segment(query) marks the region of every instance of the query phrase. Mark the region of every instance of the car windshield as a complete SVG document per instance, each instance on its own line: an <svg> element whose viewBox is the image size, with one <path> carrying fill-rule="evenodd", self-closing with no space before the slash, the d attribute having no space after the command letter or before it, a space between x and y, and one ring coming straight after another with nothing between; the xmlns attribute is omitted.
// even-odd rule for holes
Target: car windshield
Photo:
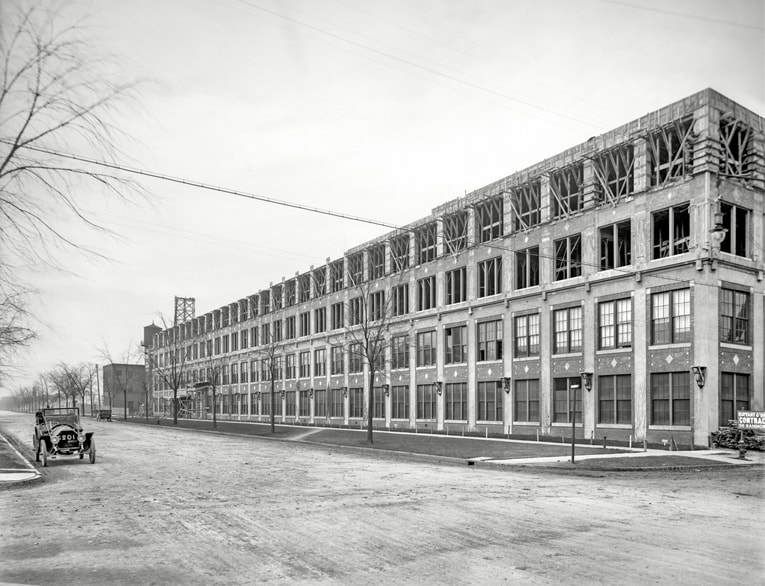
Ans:
<svg viewBox="0 0 765 586"><path fill-rule="evenodd" d="M44 417L46 421L50 426L54 426L62 424L66 424L77 428L77 421L78 421L76 412L72 411L68 412L49 412L44 412Z"/></svg>

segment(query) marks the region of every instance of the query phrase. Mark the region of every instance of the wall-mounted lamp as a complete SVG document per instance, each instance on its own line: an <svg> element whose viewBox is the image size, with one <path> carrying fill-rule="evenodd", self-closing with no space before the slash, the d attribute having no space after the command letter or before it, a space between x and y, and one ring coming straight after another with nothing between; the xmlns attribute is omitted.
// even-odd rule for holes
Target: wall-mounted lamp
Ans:
<svg viewBox="0 0 765 586"><path fill-rule="evenodd" d="M581 372L580 375L582 379L583 385L588 392L592 390L592 382L593 372Z"/></svg>
<svg viewBox="0 0 765 586"><path fill-rule="evenodd" d="M342 387L343 395L344 398L347 398L348 396L348 387Z"/></svg>
<svg viewBox="0 0 765 586"><path fill-rule="evenodd" d="M314 395L314 388L313 390L312 388L308 390L308 395L309 399L313 399Z"/></svg>
<svg viewBox="0 0 765 586"><path fill-rule="evenodd" d="M283 388L280 392L280 395L281 399L284 399L285 395L285 391Z"/></svg>
<svg viewBox="0 0 765 586"><path fill-rule="evenodd" d="M256 401L257 400L259 401L261 397L261 391L260 393L259 391L255 393L256 397Z"/></svg>
<svg viewBox="0 0 765 586"><path fill-rule="evenodd" d="M384 394L387 398L390 394L390 385L387 384L383 384L382 387Z"/></svg>
<svg viewBox="0 0 765 586"><path fill-rule="evenodd" d="M511 377L507 376L508 377L503 377L501 381L503 390L508 394L510 393L511 387Z"/></svg>
<svg viewBox="0 0 765 586"><path fill-rule="evenodd" d="M443 382L441 381L434 381L433 385L435 386L438 395L441 396L443 392Z"/></svg>
<svg viewBox="0 0 765 586"><path fill-rule="evenodd" d="M701 390L705 385L706 379L706 375L707 367L705 366L692 366L692 370L697 385Z"/></svg>

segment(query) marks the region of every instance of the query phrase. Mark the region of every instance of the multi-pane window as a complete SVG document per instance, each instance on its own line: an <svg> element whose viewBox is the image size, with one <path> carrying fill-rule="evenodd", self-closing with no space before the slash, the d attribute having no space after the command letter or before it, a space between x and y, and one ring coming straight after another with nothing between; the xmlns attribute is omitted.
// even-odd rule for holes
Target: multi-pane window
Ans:
<svg viewBox="0 0 765 586"><path fill-rule="evenodd" d="M310 335L310 312L302 312L299 317L299 336L306 336Z"/></svg>
<svg viewBox="0 0 765 586"><path fill-rule="evenodd" d="M434 275L417 280L418 294L418 311L430 309L436 307L436 279Z"/></svg>
<svg viewBox="0 0 765 586"><path fill-rule="evenodd" d="M271 393L263 393L261 396L261 415L266 416L271 415Z"/></svg>
<svg viewBox="0 0 765 586"><path fill-rule="evenodd" d="M278 417L282 416L283 412L283 403L284 397L277 393L274 398L275 401L274 406L274 415Z"/></svg>
<svg viewBox="0 0 765 586"><path fill-rule="evenodd" d="M318 389L314 391L314 417L326 417L327 411L327 391Z"/></svg>
<svg viewBox="0 0 765 586"><path fill-rule="evenodd" d="M299 417L310 417L310 399L308 390L301 390L299 394Z"/></svg>
<svg viewBox="0 0 765 586"><path fill-rule="evenodd" d="M370 294L369 299L369 317L371 321L375 321L382 320L385 316L386 311L385 300L385 291L377 291Z"/></svg>
<svg viewBox="0 0 765 586"><path fill-rule="evenodd" d="M260 362L260 379L262 382L271 381L272 365L272 361L268 359L262 359Z"/></svg>
<svg viewBox="0 0 765 586"><path fill-rule="evenodd" d="M445 408L445 420L460 421L467 421L467 383L462 382L460 383L446 383L444 392L445 394L444 404Z"/></svg>
<svg viewBox="0 0 765 586"><path fill-rule="evenodd" d="M250 412L251 415L259 415L257 396L255 393L251 393L250 396L250 403L251 407Z"/></svg>
<svg viewBox="0 0 765 586"><path fill-rule="evenodd" d="M364 393L363 388L349 388L349 418L362 418L364 414Z"/></svg>
<svg viewBox="0 0 765 586"><path fill-rule="evenodd" d="M261 338L262 344L266 345L270 344L271 338L271 324L261 324Z"/></svg>
<svg viewBox="0 0 765 586"><path fill-rule="evenodd" d="M513 418L515 422L539 422L539 379L530 379L528 380L516 380L514 391L514 416Z"/></svg>
<svg viewBox="0 0 765 586"><path fill-rule="evenodd" d="M300 378L306 378L310 376L310 351L304 351L299 353L299 374Z"/></svg>
<svg viewBox="0 0 765 586"><path fill-rule="evenodd" d="M296 378L296 354L290 354L286 356L286 379L292 379Z"/></svg>
<svg viewBox="0 0 765 586"><path fill-rule="evenodd" d="M286 416L290 417L294 417L296 414L296 391L289 391L285 393L285 412Z"/></svg>
<svg viewBox="0 0 765 586"><path fill-rule="evenodd" d="M296 336L296 316L290 316L284 319L285 327L285 339L294 339Z"/></svg>
<svg viewBox="0 0 765 586"><path fill-rule="evenodd" d="M385 245L379 245L371 248L368 251L369 278L373 280L383 277L385 274Z"/></svg>
<svg viewBox="0 0 765 586"><path fill-rule="evenodd" d="M392 290L392 315L397 316L406 315L409 311L409 288L408 284L402 284L394 287Z"/></svg>
<svg viewBox="0 0 765 586"><path fill-rule="evenodd" d="M326 331L326 307L321 307L314 310L314 327L315 333L321 333Z"/></svg>
<svg viewBox="0 0 765 586"><path fill-rule="evenodd" d="M555 378L553 384L553 422L571 423L571 409L575 414L575 421L580 424L582 412L581 405L581 377L569 377Z"/></svg>
<svg viewBox="0 0 765 586"><path fill-rule="evenodd" d="M483 243L503 236L503 198L500 196L479 204L475 208L475 214L478 242Z"/></svg>
<svg viewBox="0 0 765 586"><path fill-rule="evenodd" d="M720 342L749 345L750 294L746 292L728 289L722 289L720 293Z"/></svg>
<svg viewBox="0 0 765 586"><path fill-rule="evenodd" d="M584 184L583 175L583 164L579 163L550 173L550 179L549 186L551 197L552 218L555 219L563 217L567 217L579 211L582 206L583 188Z"/></svg>
<svg viewBox="0 0 765 586"><path fill-rule="evenodd" d="M391 369L398 369L409 368L409 350L408 335L400 335L391 337Z"/></svg>
<svg viewBox="0 0 765 586"><path fill-rule="evenodd" d="M353 326L361 324L364 320L364 311L363 300L360 296L349 300L349 325Z"/></svg>
<svg viewBox="0 0 765 586"><path fill-rule="evenodd" d="M230 381L231 384L238 384L239 380L239 374L238 365L237 363L233 363L230 367L231 376Z"/></svg>
<svg viewBox="0 0 765 586"><path fill-rule="evenodd" d="M409 233L406 233L392 238L390 242L391 256L391 267L394 272L399 272L409 267L409 259L410 237Z"/></svg>
<svg viewBox="0 0 765 586"><path fill-rule="evenodd" d="M357 373L362 372L363 368L363 356L362 347L360 343L354 343L349 346L349 373Z"/></svg>
<svg viewBox="0 0 765 586"><path fill-rule="evenodd" d="M330 266L330 282L331 292L337 292L342 290L344 286L344 259L333 262Z"/></svg>
<svg viewBox="0 0 765 586"><path fill-rule="evenodd" d="M272 309L275 311L283 308L283 286L280 284L272 287L271 292Z"/></svg>
<svg viewBox="0 0 765 586"><path fill-rule="evenodd" d="M250 376L250 381L253 382L257 382L258 380L258 371L257 364L258 364L257 360L252 360L249 362Z"/></svg>
<svg viewBox="0 0 765 586"><path fill-rule="evenodd" d="M726 372L721 372L720 404L719 421L720 426L728 426L730 421L738 418L738 411L745 411L750 410L750 375Z"/></svg>
<svg viewBox="0 0 765 586"><path fill-rule="evenodd" d="M537 180L519 186L511 190L510 202L513 210L513 229L517 231L526 230L541 223L541 182Z"/></svg>
<svg viewBox="0 0 765 586"><path fill-rule="evenodd" d="M229 366L227 365L223 365L222 368L222 384L225 385L229 384L230 380L229 379Z"/></svg>
<svg viewBox="0 0 765 586"><path fill-rule="evenodd" d="M467 299L467 284L466 267L463 267L446 272L445 277L445 301L446 305L462 302Z"/></svg>
<svg viewBox="0 0 765 586"><path fill-rule="evenodd" d="M247 383L248 381L248 370L247 366L248 366L247 362L241 362L240 365L240 382L243 383Z"/></svg>
<svg viewBox="0 0 765 586"><path fill-rule="evenodd" d="M598 303L599 321L598 328L600 349L626 348L632 346L632 300L627 298Z"/></svg>
<svg viewBox="0 0 765 586"><path fill-rule="evenodd" d="M409 419L409 386L393 386L391 389L391 418L396 419Z"/></svg>
<svg viewBox="0 0 765 586"><path fill-rule="evenodd" d="M539 285L539 247L535 246L515 253L516 267L516 279L515 283L516 289L521 289Z"/></svg>
<svg viewBox="0 0 765 586"><path fill-rule="evenodd" d="M652 221L653 233L653 259L658 259L685 253L690 250L690 218L689 203L679 205L662 210L653 213Z"/></svg>
<svg viewBox="0 0 765 586"><path fill-rule="evenodd" d="M468 215L466 211L462 210L452 214L445 215L443 219L444 254L451 254L467 249L467 237Z"/></svg>
<svg viewBox="0 0 765 586"><path fill-rule="evenodd" d="M651 405L650 409L651 415L650 425L690 426L690 372L674 372L672 373L651 373Z"/></svg>
<svg viewBox="0 0 765 586"><path fill-rule="evenodd" d="M628 220L623 222L601 227L599 231L600 253L600 270L606 270L624 266L630 265L632 261L631 252L631 222Z"/></svg>
<svg viewBox="0 0 765 586"><path fill-rule="evenodd" d="M688 118L663 127L652 133L647 137L646 141L649 158L649 169L648 178L650 186L663 186L690 173L693 166L692 140L693 128L692 118Z"/></svg>
<svg viewBox="0 0 765 586"><path fill-rule="evenodd" d="M598 377L598 424L632 424L632 395L631 374L624 375L610 375Z"/></svg>
<svg viewBox="0 0 765 586"><path fill-rule="evenodd" d="M259 344L259 337L258 335L259 331L257 326L254 326L250 328L250 343L253 348L258 346Z"/></svg>
<svg viewBox="0 0 765 586"><path fill-rule="evenodd" d="M424 385L417 385L416 391L417 395L417 408L416 417L418 420L423 419L436 419L436 392L433 384L426 384Z"/></svg>
<svg viewBox="0 0 765 586"><path fill-rule="evenodd" d="M272 326L273 342L279 342L283 340L282 331L282 320L274 320Z"/></svg>
<svg viewBox="0 0 765 586"><path fill-rule="evenodd" d="M423 264L437 259L437 226L435 222L420 227L415 231L416 253L417 264Z"/></svg>
<svg viewBox="0 0 765 586"><path fill-rule="evenodd" d="M362 251L348 257L348 272L349 282L351 286L357 286L363 282L363 263L364 255Z"/></svg>
<svg viewBox="0 0 765 586"><path fill-rule="evenodd" d="M331 394L332 401L331 406L331 417L343 417L344 403L343 389L332 389Z"/></svg>
<svg viewBox="0 0 765 586"><path fill-rule="evenodd" d="M339 302L331 305L331 327L333 330L343 328L344 326L344 302Z"/></svg>
<svg viewBox="0 0 765 586"><path fill-rule="evenodd" d="M478 298L485 297L497 294L502 291L502 280L501 257L498 257L484 261L478 263Z"/></svg>
<svg viewBox="0 0 765 586"><path fill-rule="evenodd" d="M227 353L229 352L229 337L228 335L224 335L221 339L222 343L222 353L226 354Z"/></svg>
<svg viewBox="0 0 765 586"><path fill-rule="evenodd" d="M556 310L553 315L554 329L554 353L561 353L580 352L582 349L582 306Z"/></svg>
<svg viewBox="0 0 765 586"><path fill-rule="evenodd" d="M324 348L314 350L314 377L321 377L326 376L326 361L327 363L326 349Z"/></svg>
<svg viewBox="0 0 765 586"><path fill-rule="evenodd" d="M434 366L436 363L436 331L429 331L427 332L417 332L416 337L417 366Z"/></svg>
<svg viewBox="0 0 765 586"><path fill-rule="evenodd" d="M483 361L500 360L503 355L503 349L502 320L495 320L491 321L483 322L477 324L477 359L479 362Z"/></svg>
<svg viewBox="0 0 765 586"><path fill-rule="evenodd" d="M382 388L378 386L373 387L373 418L385 418L385 395Z"/></svg>
<svg viewBox="0 0 765 586"><path fill-rule="evenodd" d="M479 421L502 421L502 404L503 400L501 383L494 381L482 381L477 383L476 419Z"/></svg>
<svg viewBox="0 0 765 586"><path fill-rule="evenodd" d="M751 211L745 208L726 202L720 202L720 210L722 214L722 227L727 230L726 235L720 246L720 251L743 257L747 257L749 253L749 231Z"/></svg>
<svg viewBox="0 0 765 586"><path fill-rule="evenodd" d="M260 300L260 313L264 315L268 313L271 308L270 299L271 295L270 291L262 291L259 296Z"/></svg>
<svg viewBox="0 0 765 586"><path fill-rule="evenodd" d="M245 350L248 346L248 329L244 329L240 331L240 347Z"/></svg>
<svg viewBox="0 0 765 586"><path fill-rule="evenodd" d="M467 326L463 326L445 327L445 364L463 363L467 361Z"/></svg>
<svg viewBox="0 0 765 586"><path fill-rule="evenodd" d="M582 275L581 242L581 235L577 234L554 241L555 267L554 281L562 280Z"/></svg>
<svg viewBox="0 0 765 586"><path fill-rule="evenodd" d="M651 339L651 344L664 344L689 342L691 338L690 307L690 289L680 289L666 292L652 294L651 299L652 322Z"/></svg>
<svg viewBox="0 0 765 586"><path fill-rule="evenodd" d="M344 374L344 355L343 350L341 346L333 346L331 349L331 375Z"/></svg>
<svg viewBox="0 0 765 586"><path fill-rule="evenodd" d="M535 313L516 317L514 321L515 323L515 357L522 357L535 356L539 355L540 341L540 313Z"/></svg>

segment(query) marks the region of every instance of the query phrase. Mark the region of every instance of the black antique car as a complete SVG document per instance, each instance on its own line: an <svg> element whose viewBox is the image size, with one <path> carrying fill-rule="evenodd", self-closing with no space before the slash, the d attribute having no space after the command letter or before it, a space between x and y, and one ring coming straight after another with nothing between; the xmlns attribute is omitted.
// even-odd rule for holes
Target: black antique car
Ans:
<svg viewBox="0 0 765 586"><path fill-rule="evenodd" d="M90 463L95 463L96 450L92 432L85 433L80 423L79 408L53 408L38 411L35 416L36 421L33 442L36 461L41 462L43 467L47 466L48 460L64 456L78 456L82 460L87 453Z"/></svg>

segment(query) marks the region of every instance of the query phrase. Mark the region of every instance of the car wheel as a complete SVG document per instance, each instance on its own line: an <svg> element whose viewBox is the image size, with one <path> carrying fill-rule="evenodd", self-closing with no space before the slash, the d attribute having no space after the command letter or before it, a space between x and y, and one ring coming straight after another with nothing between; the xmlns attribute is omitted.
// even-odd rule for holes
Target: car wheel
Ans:
<svg viewBox="0 0 765 586"><path fill-rule="evenodd" d="M42 439L40 442L40 453L42 465L43 467L47 467L48 463L47 452L47 447L44 441Z"/></svg>
<svg viewBox="0 0 765 586"><path fill-rule="evenodd" d="M40 460L40 444L37 439L36 435L34 435L33 438L33 447L35 455L35 462L39 462Z"/></svg>
<svg viewBox="0 0 765 586"><path fill-rule="evenodd" d="M96 452L95 443L93 439L91 439L91 444L88 452L89 456L89 461L91 464L95 463L96 459Z"/></svg>

